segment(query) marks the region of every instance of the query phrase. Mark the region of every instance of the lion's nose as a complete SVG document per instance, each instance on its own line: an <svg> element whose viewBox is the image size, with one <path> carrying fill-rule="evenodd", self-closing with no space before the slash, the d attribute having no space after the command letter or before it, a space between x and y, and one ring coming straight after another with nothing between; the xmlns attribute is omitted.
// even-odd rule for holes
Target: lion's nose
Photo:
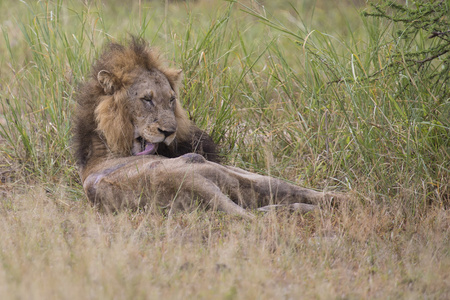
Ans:
<svg viewBox="0 0 450 300"><path fill-rule="evenodd" d="M164 135L166 138L176 132L174 131L169 131L163 130L158 128L159 132L163 134L164 134Z"/></svg>

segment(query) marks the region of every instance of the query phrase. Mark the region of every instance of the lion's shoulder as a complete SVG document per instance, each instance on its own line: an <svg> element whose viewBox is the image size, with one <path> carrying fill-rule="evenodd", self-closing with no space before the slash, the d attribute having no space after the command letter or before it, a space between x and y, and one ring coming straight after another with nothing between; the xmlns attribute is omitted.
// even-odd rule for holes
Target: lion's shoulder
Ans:
<svg viewBox="0 0 450 300"><path fill-rule="evenodd" d="M158 150L158 154L169 158L173 158L181 156L188 153L195 153L200 154L210 161L217 162L217 163L221 162L221 158L219 154L219 147L213 140L210 135L193 125L191 129L191 134L188 138L183 140L177 139L170 146L162 145Z"/></svg>

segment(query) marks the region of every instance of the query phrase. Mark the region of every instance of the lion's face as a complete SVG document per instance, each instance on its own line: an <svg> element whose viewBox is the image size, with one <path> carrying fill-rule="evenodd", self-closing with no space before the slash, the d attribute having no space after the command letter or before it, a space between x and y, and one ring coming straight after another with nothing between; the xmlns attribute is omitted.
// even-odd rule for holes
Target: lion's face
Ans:
<svg viewBox="0 0 450 300"><path fill-rule="evenodd" d="M97 76L97 81L105 93L99 97L99 103L95 110L97 125L97 131L103 135L109 148L113 152L122 156L155 154L159 143L171 144L177 136L189 136L191 124L177 99L176 86L182 76L180 70L166 71L166 73L156 68L147 68L137 67L123 75L116 75L106 70L101 70Z"/></svg>
<svg viewBox="0 0 450 300"><path fill-rule="evenodd" d="M93 111L94 120L89 121L79 117L78 124L80 141L91 138L95 140L96 136L91 134L90 126L95 126L94 130L98 138L97 143L92 141L91 147L80 147L80 154L83 159L87 159L93 153L100 153L103 146L105 151L117 156L123 157L134 155L154 154L160 143L173 146L175 138L179 141L186 141L191 139L193 126L186 113L178 100L178 89L183 76L181 70L166 67L156 50L150 48L140 40L134 40L128 47L118 44L110 44L108 48L93 66L93 75L83 87L84 91L80 96L80 116L89 117Z"/></svg>
<svg viewBox="0 0 450 300"><path fill-rule="evenodd" d="M177 128L177 121L175 116L176 100L176 94L165 75L157 69L152 70L137 70L134 78L133 83L128 90L128 107L133 127L133 141L131 151L133 155L137 155L154 154L157 149L159 143L164 143L168 145L175 139Z"/></svg>

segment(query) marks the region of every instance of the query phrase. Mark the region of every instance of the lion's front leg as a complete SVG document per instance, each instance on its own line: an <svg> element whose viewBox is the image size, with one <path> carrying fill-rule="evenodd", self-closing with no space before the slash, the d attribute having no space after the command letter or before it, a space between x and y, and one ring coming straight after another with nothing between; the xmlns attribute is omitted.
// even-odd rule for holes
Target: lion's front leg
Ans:
<svg viewBox="0 0 450 300"><path fill-rule="evenodd" d="M191 201L193 195L197 197L206 205L214 210L222 211L231 214L238 215L247 219L251 219L255 216L248 212L242 207L238 205L234 202L226 195L222 191L216 184L207 178L188 171L184 172L184 175L189 174L183 180L177 183L177 188L188 195L188 199L173 199L177 202ZM178 175L182 175L177 171Z"/></svg>

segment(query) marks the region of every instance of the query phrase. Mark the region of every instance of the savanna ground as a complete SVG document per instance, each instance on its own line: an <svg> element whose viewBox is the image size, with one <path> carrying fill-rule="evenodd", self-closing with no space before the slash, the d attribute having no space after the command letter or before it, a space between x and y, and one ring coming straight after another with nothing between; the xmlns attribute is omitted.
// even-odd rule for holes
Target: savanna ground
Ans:
<svg viewBox="0 0 450 300"><path fill-rule="evenodd" d="M365 1L246 1L238 2L208 1L96 1L25 1L8 0L0 2L0 23L3 34L0 46L0 152L1 197L0 206L0 299L256 299L363 298L448 299L450 295L450 186L449 124L450 116L448 69L439 59L416 70L402 54L411 49L424 50L434 42L422 33L408 40L397 38L401 27L383 19L362 16L361 11L372 11ZM121 212L115 215L103 214L91 207L84 196L71 153L70 121L76 84L89 74L90 65L108 40L125 40L129 34L142 36L160 49L174 66L182 68L185 74L182 101L195 122L221 144L226 162L249 170L282 178L306 187L344 192L350 197L337 209L326 207L305 216L284 212L264 214L252 221L208 211L196 211L167 216L157 212ZM443 69L437 79L426 75ZM385 67L394 62L398 69Z"/></svg>

